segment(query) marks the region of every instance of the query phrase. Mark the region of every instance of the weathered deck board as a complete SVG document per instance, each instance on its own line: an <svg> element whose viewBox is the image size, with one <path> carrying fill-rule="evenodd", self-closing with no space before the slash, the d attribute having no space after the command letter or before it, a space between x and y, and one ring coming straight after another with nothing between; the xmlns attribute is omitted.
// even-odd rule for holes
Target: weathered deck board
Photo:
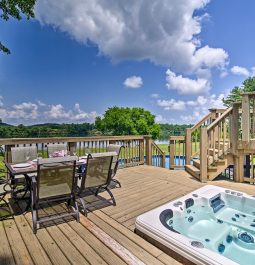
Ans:
<svg viewBox="0 0 255 265"><path fill-rule="evenodd" d="M113 206L105 200L100 200L93 195L86 197L86 201L89 203L89 210L93 211L88 214L88 218L82 217L81 224L73 220L62 222L58 222L54 225L39 229L37 235L33 235L31 227L31 214L20 215L17 211L13 219L1 221L0 226L0 236L1 240L0 257L0 264L12 265L13 264L52 264L56 265L81 264L116 264L120 265L129 264L171 264L176 265L180 263L143 239L134 233L135 223L136 216L163 204L170 200L181 196L204 185L194 179L184 171L177 170L173 171L165 169L146 166L139 166L120 170L119 169L117 178L121 181L122 188L114 188L112 191L116 199L117 206ZM224 181L215 181L207 184L218 185L224 187L237 190L251 194L255 194L254 186L247 184L241 184ZM42 213L49 212L58 212L62 206L51 206L44 209ZM109 199L108 193L103 193L99 195Z"/></svg>

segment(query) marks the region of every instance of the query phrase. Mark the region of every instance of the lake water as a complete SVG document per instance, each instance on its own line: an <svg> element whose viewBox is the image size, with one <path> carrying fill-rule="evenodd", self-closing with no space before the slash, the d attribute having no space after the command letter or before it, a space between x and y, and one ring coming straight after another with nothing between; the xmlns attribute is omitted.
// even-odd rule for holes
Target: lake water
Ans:
<svg viewBox="0 0 255 265"><path fill-rule="evenodd" d="M175 158L175 165L179 165L184 167L179 169L183 169L185 166L185 161L182 156L180 158L178 157ZM166 166L164 167L169 169L170 167L170 156L168 155L166 155L165 165ZM156 162L156 157L155 160Z"/></svg>

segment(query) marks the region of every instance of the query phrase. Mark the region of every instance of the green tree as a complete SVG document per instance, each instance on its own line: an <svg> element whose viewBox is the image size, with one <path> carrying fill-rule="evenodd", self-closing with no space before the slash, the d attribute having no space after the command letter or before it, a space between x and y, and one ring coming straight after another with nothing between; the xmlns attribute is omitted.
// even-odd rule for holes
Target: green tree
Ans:
<svg viewBox="0 0 255 265"><path fill-rule="evenodd" d="M22 19L22 14L24 14L25 15L27 19L33 18L34 16L34 7L36 0L0 0L0 18L6 21L11 17L15 19L20 20ZM0 42L0 53L1 51L7 54L10 54L10 50L4 45Z"/></svg>
<svg viewBox="0 0 255 265"><path fill-rule="evenodd" d="M99 117L96 118L95 125L96 129L104 134L111 135L152 135L153 138L158 138L160 131L160 126L155 123L155 116L150 113L142 108L126 108L112 107L107 110L104 115L103 118Z"/></svg>
<svg viewBox="0 0 255 265"><path fill-rule="evenodd" d="M225 100L224 98L223 101L224 105L228 107L232 106L233 103L241 100L241 94L245 92L255 92L255 77L251 77L247 79L241 84L243 85L239 87L237 86L232 89L230 93Z"/></svg>

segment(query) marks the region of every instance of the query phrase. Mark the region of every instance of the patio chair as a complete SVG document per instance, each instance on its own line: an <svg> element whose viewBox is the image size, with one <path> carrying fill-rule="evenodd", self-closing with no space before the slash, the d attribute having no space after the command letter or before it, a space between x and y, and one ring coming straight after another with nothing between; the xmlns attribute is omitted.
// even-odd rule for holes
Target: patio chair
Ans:
<svg viewBox="0 0 255 265"><path fill-rule="evenodd" d="M112 193L108 187L111 181L111 166L114 154L115 156L117 152L107 152L105 153L98 153L90 154L87 156L87 160L86 169L81 181L79 194L80 200L84 210L85 215L87 215L87 211L84 199L82 197L83 191L94 189L96 189L95 195L98 196L98 194L100 190L107 191L110 196L114 206L115 204L116 206L116 202Z"/></svg>
<svg viewBox="0 0 255 265"><path fill-rule="evenodd" d="M121 187L121 183L118 180L114 179L115 175L116 175L119 164L119 157L121 150L123 147L122 145L112 144L111 144L107 146L107 152L116 152L117 154L117 156L113 156L113 159L111 169L111 181L112 181Z"/></svg>
<svg viewBox="0 0 255 265"><path fill-rule="evenodd" d="M64 153L67 153L67 144L65 143L59 143L61 144L55 143L51 143L47 145L48 155L48 157L52 157L54 154L54 153L62 151L64 151Z"/></svg>
<svg viewBox="0 0 255 265"><path fill-rule="evenodd" d="M7 194L12 192L11 186L10 183L10 179L8 178L8 174L4 170L0 170L0 208L1 212L0 213L1 219L6 217L6 215L4 215L2 214L2 210L8 213L10 215L7 215L7 216L12 215L12 211L10 207L8 202L7 202L5 198Z"/></svg>
<svg viewBox="0 0 255 265"><path fill-rule="evenodd" d="M12 147L11 150L11 162L14 163L23 163L37 158L37 147L35 146L24 146L26 147L20 146L22 147ZM11 183L13 191L14 196L18 193L24 192L23 196L21 197L25 197L29 189L29 185L28 183L29 179L29 175L25 174L19 174L21 175L16 175L15 178L11 175ZM24 188L16 190L16 189L18 185L24 185Z"/></svg>
<svg viewBox="0 0 255 265"><path fill-rule="evenodd" d="M75 192L77 188L77 179L75 175L76 165L77 156L71 156L67 157L63 157L40 159L38 160L38 164L37 177L32 177L31 192L31 202L33 225L33 232L36 233L37 232L37 228L42 222L50 221L69 216L74 216L78 222L79 220L79 213L77 204L75 200ZM38 211L40 204L47 202L54 202L57 201L67 201L69 207L73 203L74 210L60 214L52 216L47 216L39 218Z"/></svg>
<svg viewBox="0 0 255 265"><path fill-rule="evenodd" d="M37 150L36 146L27 146L25 147L12 147L11 150L11 158L12 163L21 163L25 162L30 161L37 158Z"/></svg>

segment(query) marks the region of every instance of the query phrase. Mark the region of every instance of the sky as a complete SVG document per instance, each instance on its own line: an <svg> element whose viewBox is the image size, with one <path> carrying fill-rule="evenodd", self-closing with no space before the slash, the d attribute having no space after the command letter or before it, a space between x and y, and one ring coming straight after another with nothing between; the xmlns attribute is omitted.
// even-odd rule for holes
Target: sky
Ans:
<svg viewBox="0 0 255 265"><path fill-rule="evenodd" d="M35 19L17 21L11 18L8 22L0 21L0 39L11 51L11 55L0 54L0 118L5 122L12 124L35 124L48 122L61 123L72 123L93 122L96 116L102 116L107 109L114 106L125 107L142 107L154 114L157 122L162 123L187 124L194 123L207 114L209 108L222 108L222 98L226 97L232 88L241 85L244 80L255 74L254 49L255 36L254 32L255 18L253 11L255 7L255 0L210 0L131 0L127 1L117 0L62 0L60 5L59 0L38 0L35 9Z"/></svg>

